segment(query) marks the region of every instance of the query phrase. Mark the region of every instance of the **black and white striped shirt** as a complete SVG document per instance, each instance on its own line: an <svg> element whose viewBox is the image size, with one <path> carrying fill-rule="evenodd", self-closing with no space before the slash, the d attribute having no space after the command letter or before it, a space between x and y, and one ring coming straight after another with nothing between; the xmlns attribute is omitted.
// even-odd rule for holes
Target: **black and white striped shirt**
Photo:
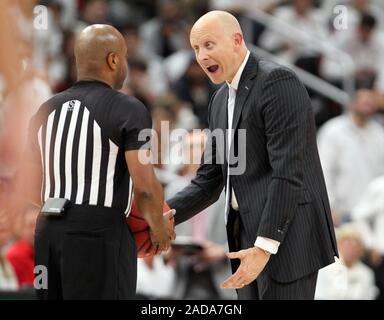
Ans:
<svg viewBox="0 0 384 320"><path fill-rule="evenodd" d="M43 172L42 198L43 202L50 197L68 198L72 203L94 205L116 208L128 214L130 210L133 189L124 154L125 151L139 149L149 141L139 141L139 132L144 129L150 129L152 125L150 114L144 105L136 99L125 95L114 90L106 84L98 81L79 81L71 88L55 96L42 105L31 121L30 130L30 144L34 158L41 164Z"/></svg>

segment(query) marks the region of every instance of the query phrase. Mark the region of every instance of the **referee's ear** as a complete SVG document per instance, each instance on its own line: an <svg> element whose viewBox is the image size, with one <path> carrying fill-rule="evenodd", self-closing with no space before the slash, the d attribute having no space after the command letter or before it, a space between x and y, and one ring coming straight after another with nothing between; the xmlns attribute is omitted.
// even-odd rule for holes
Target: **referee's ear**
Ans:
<svg viewBox="0 0 384 320"><path fill-rule="evenodd" d="M107 61L106 61L109 68L114 71L115 70L117 69L118 57L116 53L114 52L109 52L107 56Z"/></svg>

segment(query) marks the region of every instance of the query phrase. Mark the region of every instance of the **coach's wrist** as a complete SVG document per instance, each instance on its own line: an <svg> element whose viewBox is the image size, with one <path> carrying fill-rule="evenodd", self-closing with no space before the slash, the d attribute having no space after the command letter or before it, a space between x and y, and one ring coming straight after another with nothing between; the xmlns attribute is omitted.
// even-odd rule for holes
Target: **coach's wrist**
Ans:
<svg viewBox="0 0 384 320"><path fill-rule="evenodd" d="M262 253L264 255L268 257L270 257L272 253L262 248L256 246L251 249L253 249L252 252L256 254L258 254Z"/></svg>
<svg viewBox="0 0 384 320"><path fill-rule="evenodd" d="M262 249L260 248L266 256L270 257L272 253L264 249Z"/></svg>

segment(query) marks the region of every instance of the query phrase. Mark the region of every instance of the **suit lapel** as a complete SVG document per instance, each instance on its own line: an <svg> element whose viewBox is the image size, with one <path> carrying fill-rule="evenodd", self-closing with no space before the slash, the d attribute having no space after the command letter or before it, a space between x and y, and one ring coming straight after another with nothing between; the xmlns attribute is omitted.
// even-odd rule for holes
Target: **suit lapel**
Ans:
<svg viewBox="0 0 384 320"><path fill-rule="evenodd" d="M232 126L235 130L238 126L242 110L244 105L251 90L253 83L253 78L257 75L258 63L254 55L251 53L242 74L236 96L234 112ZM220 95L220 99L218 102L218 109L219 107L218 116L218 120L216 128L223 130L224 134L225 145L224 156L224 165L222 166L224 175L225 178L227 174L227 153L228 139L227 135L228 121L228 100L229 90L227 86L224 92ZM235 144L232 143L232 149Z"/></svg>
<svg viewBox="0 0 384 320"><path fill-rule="evenodd" d="M227 142L228 144L226 132L228 121L228 106L227 108L228 101L228 97L229 93L228 92L228 88L225 88L224 94L222 95L222 99L220 103L220 107L222 108L219 113L219 115L218 128L224 132L224 146L225 146L223 151L224 161L224 165L223 169L225 170L224 176L226 176L227 164L227 159L226 155L227 149Z"/></svg>
<svg viewBox="0 0 384 320"><path fill-rule="evenodd" d="M221 98L221 101L219 103L219 114L217 127L222 130L224 130L227 128L228 116L228 106L227 108L228 100L228 88L225 88L223 95L219 98Z"/></svg>
<svg viewBox="0 0 384 320"><path fill-rule="evenodd" d="M251 90L253 83L253 78L257 75L258 64L255 56L251 53L249 57L248 61L243 71L236 94L235 106L234 111L232 127L235 131L239 123L241 113L244 105Z"/></svg>

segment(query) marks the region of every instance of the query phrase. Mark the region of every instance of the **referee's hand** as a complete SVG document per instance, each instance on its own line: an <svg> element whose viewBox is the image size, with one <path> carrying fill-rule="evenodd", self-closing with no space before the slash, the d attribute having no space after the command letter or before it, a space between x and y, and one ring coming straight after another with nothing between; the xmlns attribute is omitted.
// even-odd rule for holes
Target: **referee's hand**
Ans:
<svg viewBox="0 0 384 320"><path fill-rule="evenodd" d="M159 224L150 228L150 233L152 244L152 246L148 252L148 254L159 254L164 251L168 250L171 244L171 241L175 239L176 235L174 230L174 226L171 221L177 211L173 209L164 214L163 218Z"/></svg>

